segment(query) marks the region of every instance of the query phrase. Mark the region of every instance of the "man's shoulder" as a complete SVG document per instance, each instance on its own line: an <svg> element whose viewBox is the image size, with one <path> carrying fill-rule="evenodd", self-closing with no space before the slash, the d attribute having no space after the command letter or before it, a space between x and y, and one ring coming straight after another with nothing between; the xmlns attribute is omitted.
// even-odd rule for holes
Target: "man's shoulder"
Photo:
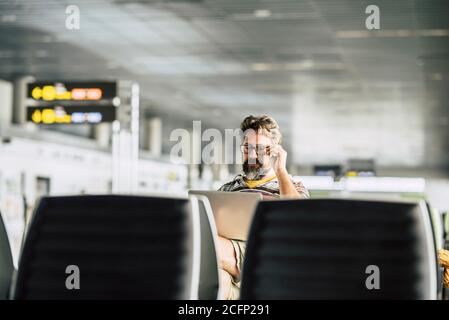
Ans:
<svg viewBox="0 0 449 320"><path fill-rule="evenodd" d="M243 178L243 174L239 174L232 180L230 182L226 183L217 190L219 191L232 191L240 185Z"/></svg>

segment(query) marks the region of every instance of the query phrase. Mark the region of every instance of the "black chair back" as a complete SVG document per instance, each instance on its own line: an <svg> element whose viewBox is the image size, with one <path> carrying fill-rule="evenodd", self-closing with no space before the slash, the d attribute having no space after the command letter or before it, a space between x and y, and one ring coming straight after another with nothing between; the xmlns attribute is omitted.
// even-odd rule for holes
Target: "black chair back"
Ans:
<svg viewBox="0 0 449 320"><path fill-rule="evenodd" d="M14 267L12 258L11 249L8 237L1 213L0 214L0 300L4 300L8 299L10 288L11 281L14 270Z"/></svg>
<svg viewBox="0 0 449 320"><path fill-rule="evenodd" d="M430 220L424 203L412 203L351 200L316 199L303 200L263 201L258 205L248 241L243 273L241 299L435 299L437 290L437 273L436 254Z"/></svg>
<svg viewBox="0 0 449 320"><path fill-rule="evenodd" d="M24 244L20 260L14 295L15 299L197 299L199 269L198 252L194 252L199 246L199 230L194 229L198 222L188 200L165 198L130 196L105 195L95 196L47 197L42 198L34 213Z"/></svg>

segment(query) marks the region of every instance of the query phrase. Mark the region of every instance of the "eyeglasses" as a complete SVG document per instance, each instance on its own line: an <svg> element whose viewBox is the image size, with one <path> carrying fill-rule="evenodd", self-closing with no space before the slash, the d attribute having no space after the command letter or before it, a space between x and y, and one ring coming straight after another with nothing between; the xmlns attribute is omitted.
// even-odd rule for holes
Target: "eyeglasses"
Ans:
<svg viewBox="0 0 449 320"><path fill-rule="evenodd" d="M251 151L255 151L257 155L264 155L268 153L269 145L260 145L262 144L255 145L243 144L245 145L241 145L241 149L242 153L247 154L253 152Z"/></svg>

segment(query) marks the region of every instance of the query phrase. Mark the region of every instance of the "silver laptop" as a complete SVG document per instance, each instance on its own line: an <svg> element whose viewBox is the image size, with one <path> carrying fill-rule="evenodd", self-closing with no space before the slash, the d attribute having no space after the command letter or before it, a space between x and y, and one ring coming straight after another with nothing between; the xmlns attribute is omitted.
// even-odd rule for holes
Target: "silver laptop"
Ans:
<svg viewBox="0 0 449 320"><path fill-rule="evenodd" d="M249 231L255 209L259 200L262 200L262 196L260 193L234 192L211 191L193 190L189 190L189 195L203 195L207 197L211 205L218 233L221 236L230 239L242 240L246 241L248 236Z"/></svg>

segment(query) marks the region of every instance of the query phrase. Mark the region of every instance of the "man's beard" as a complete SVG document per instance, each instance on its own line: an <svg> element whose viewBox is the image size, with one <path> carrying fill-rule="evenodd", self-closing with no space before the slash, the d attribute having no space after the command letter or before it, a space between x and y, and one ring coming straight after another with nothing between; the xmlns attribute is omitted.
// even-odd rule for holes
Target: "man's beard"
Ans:
<svg viewBox="0 0 449 320"><path fill-rule="evenodd" d="M243 170L248 181L249 180L262 180L269 170L270 169L265 169L263 166L263 162L259 161L259 159L251 159L252 166L249 166L249 160L245 160L243 164Z"/></svg>

